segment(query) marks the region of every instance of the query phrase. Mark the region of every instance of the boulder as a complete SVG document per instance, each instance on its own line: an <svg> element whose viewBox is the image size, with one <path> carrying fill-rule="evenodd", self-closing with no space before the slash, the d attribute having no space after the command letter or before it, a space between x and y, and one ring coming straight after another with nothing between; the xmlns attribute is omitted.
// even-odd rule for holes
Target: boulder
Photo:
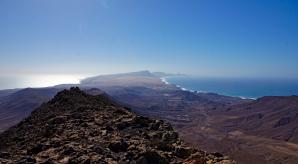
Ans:
<svg viewBox="0 0 298 164"><path fill-rule="evenodd" d="M163 157L155 151L147 151L149 152L145 152L140 158L137 163L140 164L167 164L170 162L165 158Z"/></svg>
<svg viewBox="0 0 298 164"><path fill-rule="evenodd" d="M117 152L122 152L126 151L129 145L125 142L123 141L118 141L114 142L111 142L108 146L109 149L114 152L119 153Z"/></svg>

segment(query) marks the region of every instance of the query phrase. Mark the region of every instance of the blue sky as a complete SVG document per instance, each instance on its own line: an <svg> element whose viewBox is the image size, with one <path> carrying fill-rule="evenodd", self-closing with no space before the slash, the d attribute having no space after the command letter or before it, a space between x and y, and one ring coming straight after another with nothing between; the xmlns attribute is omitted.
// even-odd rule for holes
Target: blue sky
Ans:
<svg viewBox="0 0 298 164"><path fill-rule="evenodd" d="M51 74L96 74L146 70L193 74L201 76L230 77L276 77L281 78L298 77L298 1L288 0L141 0L0 0L0 75Z"/></svg>

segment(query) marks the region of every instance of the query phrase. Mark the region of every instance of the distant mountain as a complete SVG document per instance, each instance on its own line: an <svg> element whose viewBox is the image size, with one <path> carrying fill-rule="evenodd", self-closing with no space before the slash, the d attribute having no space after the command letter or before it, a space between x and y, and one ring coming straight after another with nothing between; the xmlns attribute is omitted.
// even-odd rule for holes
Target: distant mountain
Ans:
<svg viewBox="0 0 298 164"><path fill-rule="evenodd" d="M88 95L76 88L72 88L58 93L53 99L36 110L27 118L14 127L11 128L0 135L0 163L98 163L138 163L142 164L146 163L150 164L161 163L224 163L228 164L234 162L218 153L210 154L189 147L180 140L177 133L173 131L172 126L161 121L139 116L116 104L107 97L102 95L93 96Z"/></svg>
<svg viewBox="0 0 298 164"><path fill-rule="evenodd" d="M152 73L148 71L140 71L138 72L124 73L120 74L104 75L97 76L88 78L81 80L80 86L83 87L113 87L117 86L122 87L142 87L159 88L170 87L166 85L158 78L161 78Z"/></svg>
<svg viewBox="0 0 298 164"><path fill-rule="evenodd" d="M163 77L176 76L185 76L187 75L181 74L168 73L160 72L152 72L152 74L158 77Z"/></svg>
<svg viewBox="0 0 298 164"><path fill-rule="evenodd" d="M92 83L96 83L98 79L105 78L115 78L128 77L132 76L133 77L154 77L154 73L153 75L150 71L137 71L139 72L135 72L123 73L117 74L101 75L93 77L91 77L81 80L82 85L83 84L87 83L88 84Z"/></svg>
<svg viewBox="0 0 298 164"><path fill-rule="evenodd" d="M86 86L131 86L156 87L166 87L166 86L159 78L171 76L176 76L180 75L181 76L183 74L172 74L160 72L140 71L138 72L123 73L119 74L103 75L92 77L81 80L81 85Z"/></svg>

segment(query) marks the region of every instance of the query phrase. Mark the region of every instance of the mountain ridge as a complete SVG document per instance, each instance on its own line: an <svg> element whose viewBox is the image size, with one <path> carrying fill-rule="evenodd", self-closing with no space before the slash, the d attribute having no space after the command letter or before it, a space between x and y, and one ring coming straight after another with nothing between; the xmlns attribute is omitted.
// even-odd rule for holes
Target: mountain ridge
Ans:
<svg viewBox="0 0 298 164"><path fill-rule="evenodd" d="M184 162L189 163L236 163L218 153L209 154L199 151L184 144L170 125L161 121L139 116L120 106L104 95L91 96L83 92L78 88L72 88L69 90L65 90L58 93L53 99L34 110L30 116L15 126L6 131L0 135L0 163L58 163L95 163L99 161L103 163L178 163Z"/></svg>

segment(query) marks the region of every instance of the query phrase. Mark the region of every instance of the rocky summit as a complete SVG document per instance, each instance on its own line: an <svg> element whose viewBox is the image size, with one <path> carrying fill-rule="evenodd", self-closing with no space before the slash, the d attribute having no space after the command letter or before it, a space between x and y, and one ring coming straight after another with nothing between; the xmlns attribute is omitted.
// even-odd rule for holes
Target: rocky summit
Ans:
<svg viewBox="0 0 298 164"><path fill-rule="evenodd" d="M47 103L43 104L37 109L33 111L29 117L25 119L15 126L0 134L0 163L141 163L145 164L156 163L235 163L226 157L218 153L209 154L192 148L183 143L171 126L171 125L162 121L140 116L132 112L127 108L121 106L109 99L105 94L97 95L89 95L77 88L73 88L58 93L54 98Z"/></svg>

